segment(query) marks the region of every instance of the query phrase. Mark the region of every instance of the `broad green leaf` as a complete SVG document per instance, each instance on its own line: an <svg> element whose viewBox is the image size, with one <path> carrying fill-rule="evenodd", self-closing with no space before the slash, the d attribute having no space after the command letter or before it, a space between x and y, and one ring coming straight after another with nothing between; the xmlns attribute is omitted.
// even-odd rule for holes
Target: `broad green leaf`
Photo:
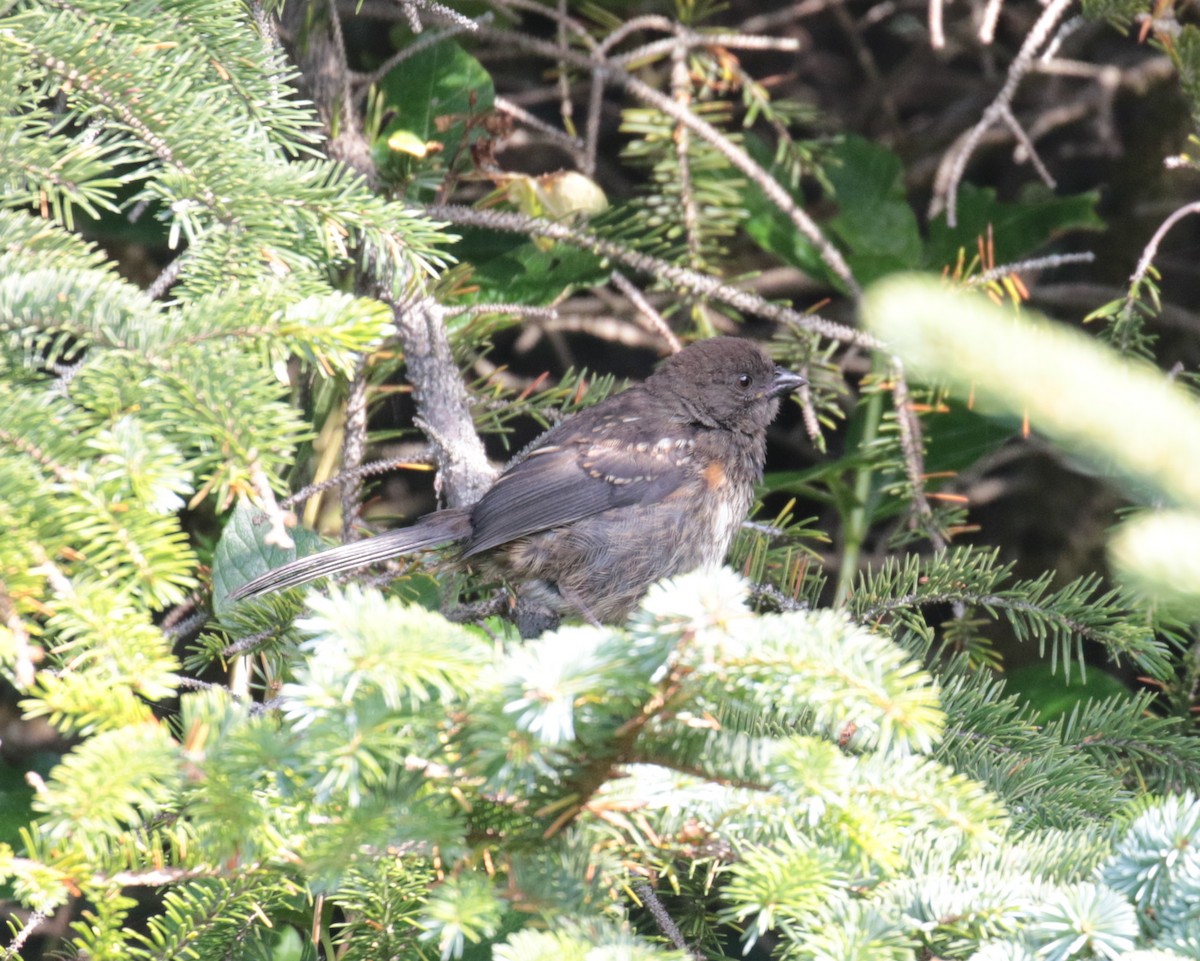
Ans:
<svg viewBox="0 0 1200 961"><path fill-rule="evenodd" d="M395 113L381 134L381 140L386 141L396 133L409 143L439 142L444 156L451 157L459 149L469 120L490 111L494 97L492 78L477 60L456 44L442 41L403 60L383 78L380 88L386 107Z"/></svg>
<svg viewBox="0 0 1200 961"><path fill-rule="evenodd" d="M867 283L886 274L917 266L921 263L922 245L916 217L905 194L902 165L899 158L883 147L856 137L848 137L832 152L838 163L828 166L827 175L835 190L834 199L839 212L828 224L830 232L844 244L851 269L860 283Z"/></svg>
<svg viewBox="0 0 1200 961"><path fill-rule="evenodd" d="M905 194L901 160L885 148L856 137L848 137L830 149L825 173L833 189L837 213L826 225L829 234L838 241L856 278L865 283L891 272L917 267L922 261L922 243L916 217ZM835 282L813 246L799 233L789 219L756 189L747 190L747 205L752 213L745 229L764 248L811 275Z"/></svg>
<svg viewBox="0 0 1200 961"><path fill-rule="evenodd" d="M959 189L957 205L957 227L949 228L943 215L930 224L925 265L935 269L956 263L960 250L965 250L968 259L977 254L979 237L987 238L990 225L996 265L1001 265L1029 257L1065 231L1076 229L1099 230L1105 226L1094 210L1099 197L1095 192L1057 198L1038 185L1025 191L1025 199L1016 203L1007 203L996 200L995 191L962 184Z"/></svg>
<svg viewBox="0 0 1200 961"><path fill-rule="evenodd" d="M590 252L559 243L548 250L542 250L535 243L527 242L513 247L509 238L509 246L497 255L474 260L475 266L471 281L479 287L470 297L473 302L482 303L504 302L540 305L549 303L571 288L587 287L605 283L612 271L603 260Z"/></svg>
<svg viewBox="0 0 1200 961"><path fill-rule="evenodd" d="M213 561L213 596L214 610L219 614L230 607L229 592L256 577L293 560L317 552L325 546L320 537L312 531L304 528L297 528L289 531L296 546L287 548L266 544L264 539L270 527L265 514L241 500L232 512L214 552Z"/></svg>
<svg viewBox="0 0 1200 961"><path fill-rule="evenodd" d="M1118 695L1131 696L1129 690L1116 679L1103 671L1093 667L1084 674L1073 672L1068 679L1061 670L1056 673L1050 664L1041 661L1005 672L1008 689L1020 694L1036 710L1041 721L1047 723L1068 714L1078 706L1088 701L1099 701Z"/></svg>

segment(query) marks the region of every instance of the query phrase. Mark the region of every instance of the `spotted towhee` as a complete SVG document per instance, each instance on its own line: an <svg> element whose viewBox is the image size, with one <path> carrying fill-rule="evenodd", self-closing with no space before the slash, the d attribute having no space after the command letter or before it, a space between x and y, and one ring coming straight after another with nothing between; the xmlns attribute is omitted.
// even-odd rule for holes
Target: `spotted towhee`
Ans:
<svg viewBox="0 0 1200 961"><path fill-rule="evenodd" d="M695 343L667 360L645 381L584 410L546 432L517 458L473 507L434 511L411 526L293 561L242 586L233 596L244 597L290 587L312 579L442 545L455 544L458 565L475 564L516 588L515 620L526 637L556 624L562 614L575 613L592 622L623 621L653 581L721 562L753 501L754 487L763 474L767 428L779 409L779 398L806 383L801 376L777 367L761 347L743 339L721 337Z"/></svg>

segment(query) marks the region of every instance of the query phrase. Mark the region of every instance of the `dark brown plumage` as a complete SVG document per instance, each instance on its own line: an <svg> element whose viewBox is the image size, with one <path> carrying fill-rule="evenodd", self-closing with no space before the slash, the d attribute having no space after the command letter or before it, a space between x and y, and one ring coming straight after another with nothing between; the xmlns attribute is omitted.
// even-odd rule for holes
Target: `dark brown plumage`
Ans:
<svg viewBox="0 0 1200 961"><path fill-rule="evenodd" d="M778 412L779 398L805 383L802 377L777 367L759 345L725 336L696 343L665 361L650 378L553 427L512 463L472 508L435 511L411 526L294 561L243 585L233 596L244 597L282 589L319 577L446 544L458 544L457 563L480 566L516 587L516 621L523 634L536 634L570 612L597 623L623 621L653 581L721 562L753 501L753 490L763 473L767 427Z"/></svg>

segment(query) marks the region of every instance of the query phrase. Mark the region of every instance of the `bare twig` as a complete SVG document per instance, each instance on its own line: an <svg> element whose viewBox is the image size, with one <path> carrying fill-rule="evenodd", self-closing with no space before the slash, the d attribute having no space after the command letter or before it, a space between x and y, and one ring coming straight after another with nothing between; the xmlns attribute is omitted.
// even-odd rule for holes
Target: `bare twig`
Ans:
<svg viewBox="0 0 1200 961"><path fill-rule="evenodd" d="M431 297L425 296L397 259L367 251L366 264L370 274L369 293L392 308L398 336L404 348L407 372L418 411L417 422L431 438L439 471L437 486L451 507L474 503L496 477L473 425L467 393L451 351L443 310ZM337 12L329 7L329 25L309 21L308 5L288 4L283 11L295 57L326 127L338 132L326 147L330 155L344 161L374 185L379 178L350 97L347 68ZM420 0L426 8L442 12L440 6L430 0Z"/></svg>
<svg viewBox="0 0 1200 961"><path fill-rule="evenodd" d="M1200 201L1185 205L1173 212L1157 229L1145 247L1129 283L1130 288L1126 298L1126 308L1131 307L1137 295L1137 289L1146 277L1163 238L1178 222L1186 217L1200 212Z"/></svg>
<svg viewBox="0 0 1200 961"><path fill-rule="evenodd" d="M1091 252L1078 252L1052 255L1020 261L995 267L967 280L967 286L977 286L986 284L1009 275L1030 271L1052 269L1069 264L1092 263L1096 256Z"/></svg>
<svg viewBox="0 0 1200 961"><path fill-rule="evenodd" d="M558 5L551 7L537 0L490 0L496 8L520 10L544 17L567 30L588 48L594 48L597 44L590 32L582 22L568 15L564 9Z"/></svg>
<svg viewBox="0 0 1200 961"><path fill-rule="evenodd" d="M634 270L683 287L694 293L718 300L745 312L792 325L842 343L871 348L881 348L881 343L869 334L816 315L806 314L770 302L755 294L726 284L713 276L678 266L662 259L638 252L569 224L529 217L513 212L486 210L451 205L428 207L427 212L432 219L505 231L548 237L587 249L621 263Z"/></svg>
<svg viewBox="0 0 1200 961"><path fill-rule="evenodd" d="M634 306L638 316L645 320L648 328L662 338L673 353L682 349L682 345L660 313L650 304L641 291L619 271L613 271L611 278L612 282L630 301Z"/></svg>
<svg viewBox="0 0 1200 961"><path fill-rule="evenodd" d="M694 268L701 267L701 248L699 228L699 215L693 190L689 151L691 142L689 132L685 126L677 125L673 137L678 173L683 225L685 235L688 265ZM691 80L687 57L688 51L684 44L676 42L672 51L671 87L674 98L682 110L688 110L691 98Z"/></svg>
<svg viewBox="0 0 1200 961"><path fill-rule="evenodd" d="M36 932L45 922L49 916L46 912L36 911L29 915L14 936L11 942L4 952L3 961L10 961L21 958L21 950L28 938Z"/></svg>
<svg viewBox="0 0 1200 961"><path fill-rule="evenodd" d="M994 39L995 31L1003 4L1003 0L988 0L980 24L978 35L980 42L984 45L990 45Z"/></svg>
<svg viewBox="0 0 1200 961"><path fill-rule="evenodd" d="M587 145L577 137L567 134L558 128L546 122L506 97L497 95L493 102L495 109L510 116L515 120L547 137L576 157L581 168L586 173L585 162L582 158L590 151L594 157L594 145ZM597 139L599 125L597 120Z"/></svg>
<svg viewBox="0 0 1200 961"><path fill-rule="evenodd" d="M810 606L808 602L791 597L769 583L761 583L755 582L750 585L751 598L761 601L767 601L775 605L776 609L784 613L808 610Z"/></svg>
<svg viewBox="0 0 1200 961"><path fill-rule="evenodd" d="M595 173L599 142L603 106L604 82L599 76L593 73L590 77L590 81L584 140L585 146L581 168L583 173L590 177Z"/></svg>
<svg viewBox="0 0 1200 961"><path fill-rule="evenodd" d="M742 23L742 28L749 32L769 32L782 26L822 12L842 0L803 0L779 10L753 16Z"/></svg>
<svg viewBox="0 0 1200 961"><path fill-rule="evenodd" d="M277 633L273 628L239 638L233 643L223 648L221 653L222 657L228 659L239 658L256 649L259 645L274 639Z"/></svg>
<svg viewBox="0 0 1200 961"><path fill-rule="evenodd" d="M556 333L582 333L599 340L628 347L645 348L661 352L664 339L659 335L648 331L641 326L613 317L600 317L570 314L539 324L526 326L512 346L517 353L528 351L545 335ZM514 383L519 379L509 376Z"/></svg>
<svg viewBox="0 0 1200 961"><path fill-rule="evenodd" d="M370 146L363 135L359 115L355 109L339 14L333 4L322 7L327 17L312 19L308 4L286 4L281 14L281 37L287 45L289 54L300 70L305 93L314 105L325 129L331 133L324 149L330 157L343 162L363 175L371 187L378 185L378 175L371 157Z"/></svg>
<svg viewBox="0 0 1200 961"><path fill-rule="evenodd" d="M901 362L893 357L895 372L892 389L900 444L912 493L914 520L920 520L925 531L935 549L941 550L948 546L945 538L934 522L934 515L925 492L925 471L920 422L910 403L908 386Z"/></svg>
<svg viewBox="0 0 1200 961"><path fill-rule="evenodd" d="M367 477L392 471L403 465L427 464L432 466L435 462L432 450L415 457L389 458L372 461L358 466L353 472L341 471L336 475L318 483L307 485L280 502L281 507L289 509L328 489L344 484L348 480L347 475L353 473L359 481Z"/></svg>
<svg viewBox="0 0 1200 961"><path fill-rule="evenodd" d="M355 81L358 88L354 96L354 103L360 106L372 87L379 83L387 74L402 62L435 45L460 34L477 30L480 24L490 24L494 16L490 12L484 14L476 20L454 23L442 30L425 34L418 39L404 46L371 73L358 76Z"/></svg>
<svg viewBox="0 0 1200 961"><path fill-rule="evenodd" d="M634 885L635 892L649 910L660 930L677 950L686 952L696 961L704 961L706 954L688 945L676 923L648 883L642 882Z"/></svg>
<svg viewBox="0 0 1200 961"><path fill-rule="evenodd" d="M790 194L743 150L730 141L714 127L690 111L681 109L668 97L634 77L620 71L614 73L615 79L633 95L654 106L691 130L711 145L761 189L766 196L791 220L793 225L814 245L823 261L856 298L861 292L859 285L841 254L825 236L815 222L796 203Z"/></svg>
<svg viewBox="0 0 1200 961"><path fill-rule="evenodd" d="M710 124L663 93L640 80L610 61L599 60L574 50L562 49L552 43L519 33L491 31L484 28L480 33L491 33L503 42L552 59L561 60L580 69L594 71L607 81L620 86L637 99L656 108L714 147L729 163L748 177L791 221L794 226L814 245L823 261L850 292L857 297L862 290L839 251L824 235L815 222L802 210L790 194L739 146Z"/></svg>
<svg viewBox="0 0 1200 961"><path fill-rule="evenodd" d="M945 39L943 15L943 0L929 0L928 15L930 46L937 51L945 47Z"/></svg>
<svg viewBox="0 0 1200 961"><path fill-rule="evenodd" d="M556 318L558 314L557 308L550 306L545 306L509 303L479 303L466 305L453 305L446 308L445 316L448 318L462 315L477 316L485 314L493 314L517 316L531 318Z"/></svg>
<svg viewBox="0 0 1200 961"><path fill-rule="evenodd" d="M1011 111L1012 100L1021 81L1033 66L1038 52L1074 0L1050 0L1030 31L1010 67L1002 88L976 124L955 142L943 158L936 177L928 216L932 218L945 210L948 224L953 227L957 224L957 193L968 163L984 134L999 121L1013 126L1018 125Z"/></svg>
<svg viewBox="0 0 1200 961"><path fill-rule="evenodd" d="M1064 42L1074 33L1088 22L1084 16L1075 16L1063 23L1052 38L1039 58L1043 63L1055 59Z"/></svg>
<svg viewBox="0 0 1200 961"><path fill-rule="evenodd" d="M712 47L747 50L771 50L787 52L801 52L809 46L798 38L776 38L738 33L703 33L679 30L674 37L651 42L630 51L612 57L609 62L629 69L636 65L670 53L681 43L688 50L697 48Z"/></svg>
<svg viewBox="0 0 1200 961"><path fill-rule="evenodd" d="M189 248L176 256L159 274L147 289L146 294L150 299L155 300L162 298L177 280L184 266L195 257L196 251L199 241L192 244Z"/></svg>
<svg viewBox="0 0 1200 961"><path fill-rule="evenodd" d="M562 118L564 129L574 135L575 129L573 118L573 102L571 96L571 85L569 73L564 62L559 61L557 76L557 83L560 101L560 114ZM556 25L556 42L560 49L567 49L569 41L567 34L567 0L557 0L556 4L558 13Z"/></svg>
<svg viewBox="0 0 1200 961"><path fill-rule="evenodd" d="M1018 144L1018 148L1014 153L1014 159L1018 162L1027 159L1032 163L1036 171L1047 186L1053 190L1057 183L1037 152L1032 139L1018 121L1010 109L1005 108L1000 113L1001 118L1012 133Z"/></svg>
<svg viewBox="0 0 1200 961"><path fill-rule="evenodd" d="M674 21L661 15L653 14L634 17L612 31L599 43L596 52L600 54L606 55L616 46L635 33L644 30L655 30L663 33L674 34L678 32L681 27Z"/></svg>

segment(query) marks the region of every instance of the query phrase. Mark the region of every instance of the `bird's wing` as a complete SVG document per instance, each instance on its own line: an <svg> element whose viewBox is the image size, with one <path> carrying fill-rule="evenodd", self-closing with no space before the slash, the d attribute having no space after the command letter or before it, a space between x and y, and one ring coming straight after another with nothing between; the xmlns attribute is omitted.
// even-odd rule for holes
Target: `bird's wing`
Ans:
<svg viewBox="0 0 1200 961"><path fill-rule="evenodd" d="M551 443L541 446L503 474L476 505L471 514L473 532L461 556L469 557L521 537L562 525L614 508L659 502L699 473L692 463L692 446L688 441L638 440L632 438L618 441Z"/></svg>

